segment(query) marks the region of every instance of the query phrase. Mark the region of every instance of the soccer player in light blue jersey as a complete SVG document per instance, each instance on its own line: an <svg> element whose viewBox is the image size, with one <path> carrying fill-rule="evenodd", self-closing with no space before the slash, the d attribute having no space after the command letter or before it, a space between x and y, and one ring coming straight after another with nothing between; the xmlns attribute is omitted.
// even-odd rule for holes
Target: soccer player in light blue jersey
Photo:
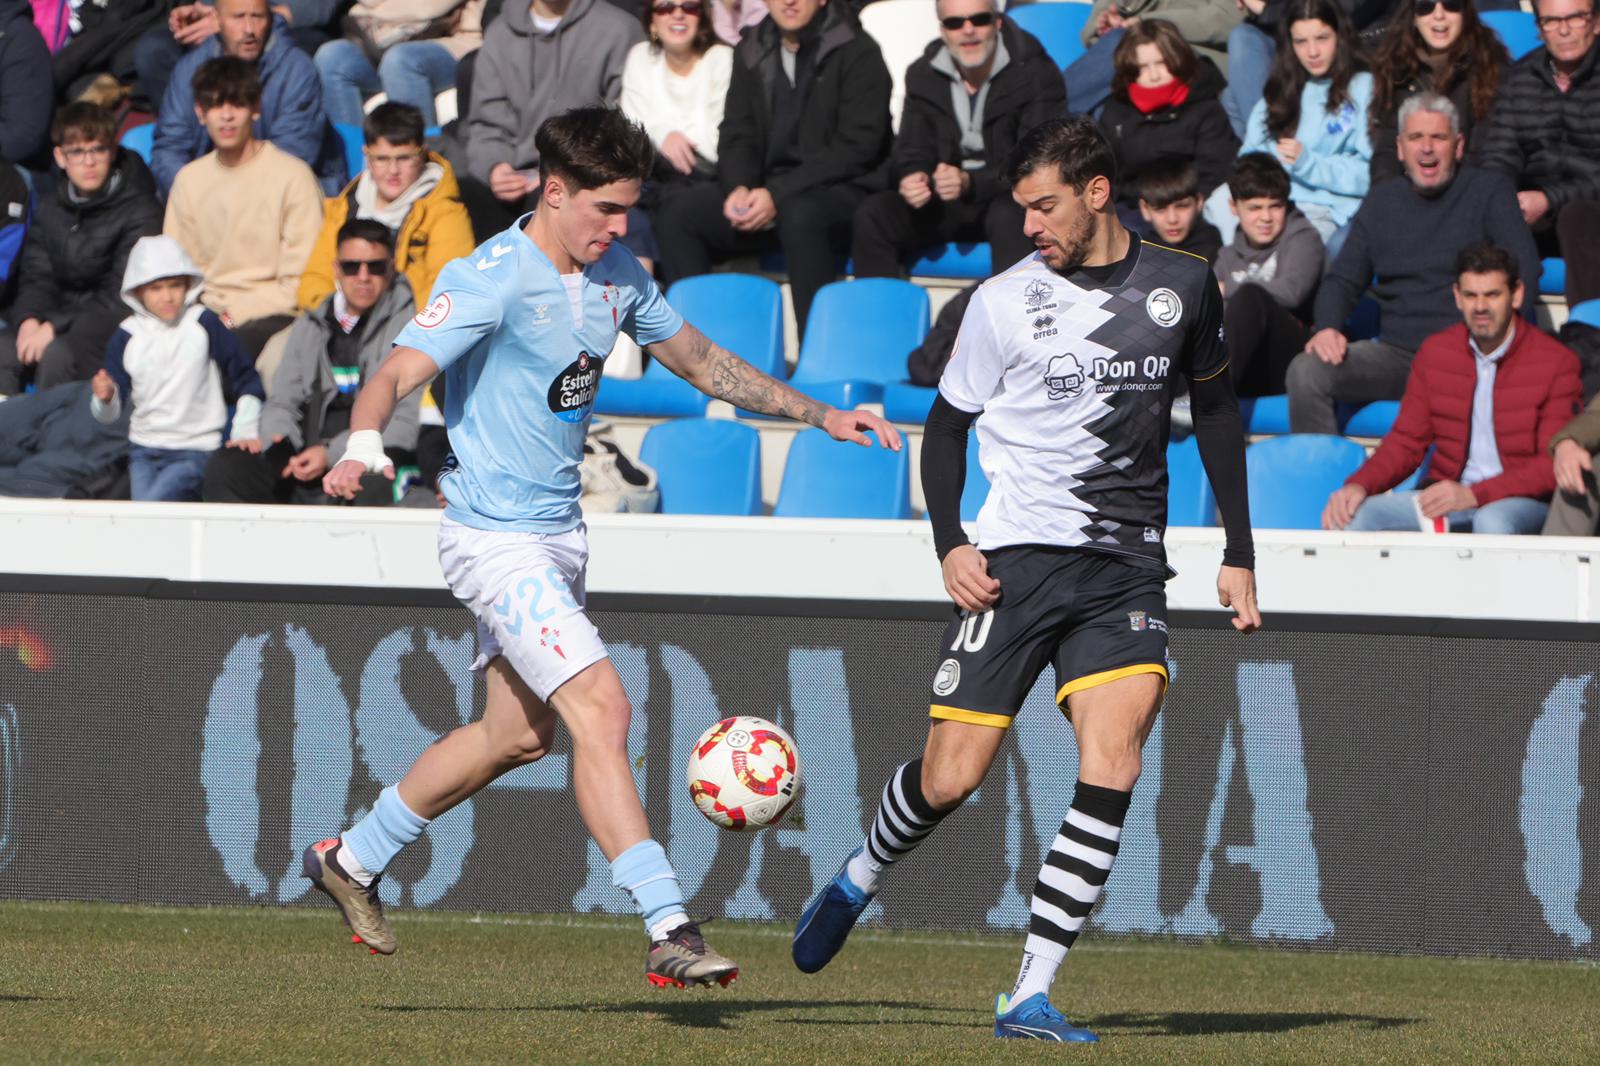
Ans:
<svg viewBox="0 0 1600 1066"><path fill-rule="evenodd" d="M626 332L668 368L709 395L748 410L784 416L822 428L837 440L899 449L897 430L872 412L836 410L803 395L712 343L667 304L651 277L618 241L654 158L648 135L616 110L590 106L546 120L536 135L542 184L539 208L441 271L430 304L397 336L393 352L356 397L347 452L323 480L329 494L351 499L366 473L394 473L379 436L399 401L443 371L447 376L445 419L453 452L439 480L447 504L440 527L440 564L453 592L475 615L488 700L482 718L451 732L424 752L399 784L384 789L371 813L340 835L310 846L304 854L304 874L336 902L357 941L384 955L397 949L376 889L383 870L431 821L507 772L548 752L559 719L571 735L573 787L582 820L643 915L650 939L645 976L654 985L729 984L738 966L709 947L684 910L683 894L663 849L650 835L626 747L631 708L620 679L583 605L587 547L578 500L581 450L606 358L619 332Z"/></svg>

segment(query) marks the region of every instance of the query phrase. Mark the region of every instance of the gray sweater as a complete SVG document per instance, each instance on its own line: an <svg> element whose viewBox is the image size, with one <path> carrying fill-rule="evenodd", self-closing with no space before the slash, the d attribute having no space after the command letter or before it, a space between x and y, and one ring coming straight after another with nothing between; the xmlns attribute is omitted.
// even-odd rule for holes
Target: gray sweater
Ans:
<svg viewBox="0 0 1600 1066"><path fill-rule="evenodd" d="M477 52L467 128L467 154L470 174L485 182L495 165L504 162L523 172L536 171L539 160L534 135L543 120L575 107L617 103L628 50L646 36L640 22L605 0L573 0L556 29L548 34L537 32L527 3L510 0L499 18L487 28L483 45Z"/></svg>
<svg viewBox="0 0 1600 1066"><path fill-rule="evenodd" d="M1294 311L1308 304L1321 278L1326 258L1325 248L1317 229L1291 204L1283 229L1276 240L1266 246L1256 247L1249 243L1242 227L1236 228L1232 243L1218 252L1214 267L1225 299L1231 297L1243 284L1254 284L1266 290L1281 307Z"/></svg>

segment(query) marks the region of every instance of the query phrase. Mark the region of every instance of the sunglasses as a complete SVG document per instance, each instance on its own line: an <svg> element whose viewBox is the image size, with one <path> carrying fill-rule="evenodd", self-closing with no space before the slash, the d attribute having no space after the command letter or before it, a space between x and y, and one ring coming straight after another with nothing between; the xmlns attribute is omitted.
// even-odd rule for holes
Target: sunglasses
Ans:
<svg viewBox="0 0 1600 1066"><path fill-rule="evenodd" d="M703 6L698 0L681 0L681 2L665 2L653 4L652 13L657 16L667 16L680 11L686 16L695 17L702 16Z"/></svg>
<svg viewBox="0 0 1600 1066"><path fill-rule="evenodd" d="M992 25L997 17L991 12L981 12L967 16L950 16L941 18L939 22L945 29L953 31L960 30L965 24L970 22L975 28L983 28Z"/></svg>
<svg viewBox="0 0 1600 1066"><path fill-rule="evenodd" d="M364 266L371 276L386 276L390 268L390 262L386 259L363 260L357 259L339 259L337 264L342 274L347 277L356 277Z"/></svg>
<svg viewBox="0 0 1600 1066"><path fill-rule="evenodd" d="M1465 0L1414 0L1413 8L1415 17L1424 17L1431 14L1437 6L1442 6L1447 13L1458 14L1463 11Z"/></svg>

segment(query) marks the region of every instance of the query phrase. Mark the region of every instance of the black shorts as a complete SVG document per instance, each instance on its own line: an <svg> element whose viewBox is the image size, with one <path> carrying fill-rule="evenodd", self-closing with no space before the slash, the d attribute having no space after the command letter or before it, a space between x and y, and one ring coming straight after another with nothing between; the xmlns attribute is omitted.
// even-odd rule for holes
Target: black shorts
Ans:
<svg viewBox="0 0 1600 1066"><path fill-rule="evenodd" d="M1167 681L1167 623L1164 572L1108 553L1085 549L1015 546L985 552L989 574L1002 584L999 605L978 615L960 611L945 631L930 709L932 717L1006 728L1047 664L1054 663L1057 682L1056 702L1065 710L1070 694L1134 674L1155 673Z"/></svg>

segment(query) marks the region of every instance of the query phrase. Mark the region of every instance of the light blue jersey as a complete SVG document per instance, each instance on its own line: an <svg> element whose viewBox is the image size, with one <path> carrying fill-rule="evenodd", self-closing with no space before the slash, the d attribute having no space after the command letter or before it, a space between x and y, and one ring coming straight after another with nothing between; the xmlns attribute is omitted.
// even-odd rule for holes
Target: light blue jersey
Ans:
<svg viewBox="0 0 1600 1066"><path fill-rule="evenodd" d="M530 214L439 273L432 300L393 342L424 352L446 373L445 422L453 452L439 479L448 518L479 529L561 534L581 523L579 463L605 359L620 331L644 345L670 339L684 324L631 252L616 242L597 262L583 269L575 304L552 262L522 231Z"/></svg>

